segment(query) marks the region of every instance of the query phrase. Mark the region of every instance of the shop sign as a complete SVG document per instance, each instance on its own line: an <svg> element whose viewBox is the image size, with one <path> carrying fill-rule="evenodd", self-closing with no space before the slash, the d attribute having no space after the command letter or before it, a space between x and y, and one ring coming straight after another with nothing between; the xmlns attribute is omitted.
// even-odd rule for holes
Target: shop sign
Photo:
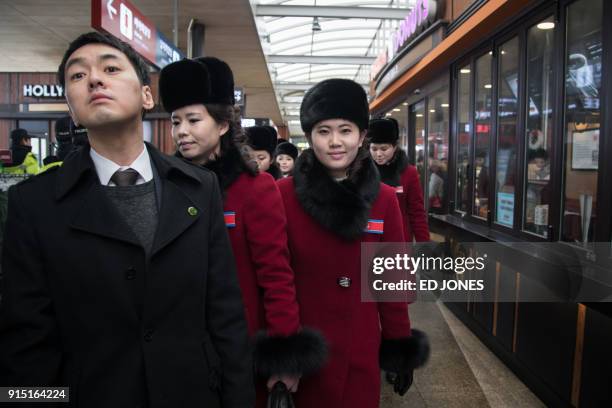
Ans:
<svg viewBox="0 0 612 408"><path fill-rule="evenodd" d="M54 84L23 84L23 97L44 98L51 98L56 99L63 98L64 95L62 86Z"/></svg>
<svg viewBox="0 0 612 408"><path fill-rule="evenodd" d="M401 23L398 29L392 36L388 52L388 59L391 60L398 52L402 48L413 40L420 33L427 27L433 23L438 18L438 14L442 14L442 7L438 7L438 2L434 0L416 0L416 4Z"/></svg>
<svg viewBox="0 0 612 408"><path fill-rule="evenodd" d="M100 31L104 31L129 44L145 59L160 69L172 62L179 60L184 57L180 51L159 32L152 22L127 0L92 0L92 27Z"/></svg>

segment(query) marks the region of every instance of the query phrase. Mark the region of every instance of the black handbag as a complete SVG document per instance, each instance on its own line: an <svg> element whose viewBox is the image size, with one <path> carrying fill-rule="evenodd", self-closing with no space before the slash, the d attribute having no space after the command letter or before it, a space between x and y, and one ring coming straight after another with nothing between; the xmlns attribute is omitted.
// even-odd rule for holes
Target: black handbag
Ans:
<svg viewBox="0 0 612 408"><path fill-rule="evenodd" d="M277 381L274 385L272 389L269 394L267 404L267 408L295 408L291 395L291 393L283 382Z"/></svg>

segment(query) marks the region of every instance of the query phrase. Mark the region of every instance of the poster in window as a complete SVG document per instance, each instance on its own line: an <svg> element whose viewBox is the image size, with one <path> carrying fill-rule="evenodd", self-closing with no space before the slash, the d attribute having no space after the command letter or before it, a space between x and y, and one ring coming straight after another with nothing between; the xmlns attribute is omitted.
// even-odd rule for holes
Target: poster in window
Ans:
<svg viewBox="0 0 612 408"><path fill-rule="evenodd" d="M599 142L599 129L591 129L593 130L578 131L574 131L572 135L572 170L598 170Z"/></svg>
<svg viewBox="0 0 612 408"><path fill-rule="evenodd" d="M513 225L514 199L514 193L509 193L497 192L497 203L496 207L497 211L497 222L501 224L510 227L514 226Z"/></svg>

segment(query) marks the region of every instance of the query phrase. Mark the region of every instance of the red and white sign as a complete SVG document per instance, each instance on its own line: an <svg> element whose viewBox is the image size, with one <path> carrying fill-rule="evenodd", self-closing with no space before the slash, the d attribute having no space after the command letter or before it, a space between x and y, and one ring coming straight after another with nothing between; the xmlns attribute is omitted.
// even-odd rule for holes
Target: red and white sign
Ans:
<svg viewBox="0 0 612 408"><path fill-rule="evenodd" d="M3 149L1 150L0 151L0 162L4 164L11 164L12 162L12 154L11 150L7 149Z"/></svg>
<svg viewBox="0 0 612 408"><path fill-rule="evenodd" d="M98 30L106 32L116 37L129 44L142 56L153 64L157 65L156 56L157 31L153 23L147 18L135 7L128 0L92 0L92 27Z"/></svg>

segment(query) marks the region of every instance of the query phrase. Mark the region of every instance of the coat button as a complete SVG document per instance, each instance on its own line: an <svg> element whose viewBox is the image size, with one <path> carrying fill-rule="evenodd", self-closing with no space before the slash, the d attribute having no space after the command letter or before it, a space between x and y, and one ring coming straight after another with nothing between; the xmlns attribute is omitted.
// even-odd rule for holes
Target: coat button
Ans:
<svg viewBox="0 0 612 408"><path fill-rule="evenodd" d="M351 286L351 279L347 277L339 277L337 281L338 285L344 288L347 288Z"/></svg>
<svg viewBox="0 0 612 408"><path fill-rule="evenodd" d="M136 275L136 269L132 266L126 270L125 275L126 280L131 280L135 279Z"/></svg>
<svg viewBox="0 0 612 408"><path fill-rule="evenodd" d="M144 335L144 339L147 343L148 342L152 341L154 332L154 330L150 329L146 331Z"/></svg>

